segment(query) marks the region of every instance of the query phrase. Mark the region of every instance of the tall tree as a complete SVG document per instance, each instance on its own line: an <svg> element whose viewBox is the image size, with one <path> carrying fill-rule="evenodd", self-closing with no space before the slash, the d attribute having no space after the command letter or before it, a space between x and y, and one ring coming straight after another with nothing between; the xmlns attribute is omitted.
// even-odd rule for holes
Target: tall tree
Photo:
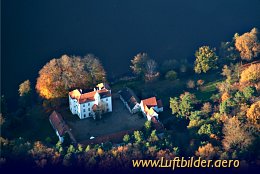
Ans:
<svg viewBox="0 0 260 174"><path fill-rule="evenodd" d="M68 57L70 56L64 55L58 59L53 59L44 66L39 72L39 77L37 78L36 89L40 96L47 99L52 99L66 96L69 89L72 88L90 88L98 82L105 81L106 75L105 71L98 58L90 54L83 58L74 56Z"/></svg>
<svg viewBox="0 0 260 174"><path fill-rule="evenodd" d="M201 46L197 52L196 50L195 57L196 57L194 69L196 73L200 74L202 72L206 73L208 71L217 67L216 64L216 60L217 62L218 57L215 52L215 49L212 49L208 46Z"/></svg>
<svg viewBox="0 0 260 174"><path fill-rule="evenodd" d="M137 74L138 75L143 75L145 74L146 64L149 59L150 59L147 53L140 53L136 55L131 61L132 65L129 67L132 69L133 73Z"/></svg>
<svg viewBox="0 0 260 174"><path fill-rule="evenodd" d="M148 61L147 59L146 65L145 76L148 81L153 79L159 75L159 72L157 70L157 63L154 61L156 60L150 59Z"/></svg>
<svg viewBox="0 0 260 174"><path fill-rule="evenodd" d="M250 32L247 32L240 36L239 35L235 37L235 44L236 48L240 53L241 59L248 60L248 61L254 59L252 58L256 58L260 52L260 44L257 35L258 35L258 31L257 28L253 28Z"/></svg>
<svg viewBox="0 0 260 174"><path fill-rule="evenodd" d="M224 138L222 142L223 146L223 148L227 151L232 150L230 149L237 150L246 150L252 143L254 139L252 135L244 128L245 126L239 121L237 117L233 117L229 119L224 123L223 131L224 137Z"/></svg>

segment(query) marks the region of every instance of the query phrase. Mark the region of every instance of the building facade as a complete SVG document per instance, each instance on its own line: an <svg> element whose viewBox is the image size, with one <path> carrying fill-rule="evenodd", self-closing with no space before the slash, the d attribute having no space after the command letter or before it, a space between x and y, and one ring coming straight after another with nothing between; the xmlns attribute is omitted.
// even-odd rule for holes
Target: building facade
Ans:
<svg viewBox="0 0 260 174"><path fill-rule="evenodd" d="M75 115L79 115L77 116L81 119L92 117L96 118L95 117L96 111L99 110L103 113L110 112L112 112L112 101L111 90L108 85L106 85L102 83L101 83L97 85L97 86L93 91L85 93L82 93L82 90L76 89L70 92L69 93L69 99L70 111Z"/></svg>

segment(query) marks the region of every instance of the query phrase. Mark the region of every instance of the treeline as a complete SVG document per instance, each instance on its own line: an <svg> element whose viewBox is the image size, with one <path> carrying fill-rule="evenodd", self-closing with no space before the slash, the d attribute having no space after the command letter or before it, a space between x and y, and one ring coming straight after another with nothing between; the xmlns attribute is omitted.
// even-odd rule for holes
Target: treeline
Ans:
<svg viewBox="0 0 260 174"><path fill-rule="evenodd" d="M147 120L142 131L136 131L130 135L125 135L121 144L116 145L116 146L109 142L105 142L101 144L90 145L86 146L79 145L62 144L59 142L54 146L39 141L33 142L29 142L22 138L15 139L10 141L1 137L1 142L2 146L1 150L2 154L1 161L2 165L9 164L14 164L22 160L23 162L32 167L49 167L62 166L66 167L77 166L77 168L84 168L88 170L97 169L107 171L115 169L120 170L132 168L132 159L159 159L164 156L167 159L172 159L176 156L180 155L180 151L178 147L176 147L169 134L162 134L159 136L156 131L152 129L151 122Z"/></svg>
<svg viewBox="0 0 260 174"><path fill-rule="evenodd" d="M193 150L195 155L207 159L241 159L243 165L247 165L252 164L257 165L260 155L259 147L260 143L260 95L260 62L257 61L251 64L250 61L259 60L260 45L257 36L257 31L254 27L251 31L240 36L236 34L231 42L222 43L219 57L213 50L208 47L202 47L195 53L196 59L194 69L196 73L206 73L208 70L216 68L217 65L219 68L215 73L221 74L225 80L216 83L217 91L212 94L208 99L202 101L197 99L194 90L186 91L178 97L171 97L169 102L173 116L178 118L187 120L188 124L187 129L192 140L190 146L194 146ZM203 85L198 85L196 94L203 93ZM245 59L247 66L241 66ZM190 85L193 89L196 84Z"/></svg>

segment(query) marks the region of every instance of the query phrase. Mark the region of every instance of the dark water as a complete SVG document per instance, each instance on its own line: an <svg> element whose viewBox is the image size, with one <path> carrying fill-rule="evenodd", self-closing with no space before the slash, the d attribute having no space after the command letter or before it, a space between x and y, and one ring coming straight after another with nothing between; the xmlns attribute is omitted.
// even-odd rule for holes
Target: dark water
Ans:
<svg viewBox="0 0 260 174"><path fill-rule="evenodd" d="M147 52L153 58L160 62L166 59L174 58L179 59L187 58L191 61L194 61L193 55L195 51L199 46L204 45L218 46L221 41L230 40L235 32L243 33L254 27L260 28L260 0L128 0L103 0L28 0L2 0L1 15L2 15L1 42L1 46L2 50L1 54L2 62L1 66L2 76L2 92L8 97L13 97L17 95L18 84L27 79L34 81L40 68L52 58L59 58L62 54L77 55L83 56L87 53L93 53L101 59L109 76L119 75L129 70L130 59L139 52Z"/></svg>

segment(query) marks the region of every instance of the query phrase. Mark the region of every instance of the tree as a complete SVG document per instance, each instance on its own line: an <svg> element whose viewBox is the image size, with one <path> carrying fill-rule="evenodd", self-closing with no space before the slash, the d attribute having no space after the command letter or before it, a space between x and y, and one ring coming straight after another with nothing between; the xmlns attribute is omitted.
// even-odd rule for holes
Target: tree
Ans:
<svg viewBox="0 0 260 174"><path fill-rule="evenodd" d="M216 60L217 62L218 57L215 52L215 49L212 49L208 46L201 46L197 52L196 50L195 57L196 57L194 69L196 73L200 74L202 72L206 73L208 71L217 67L216 64Z"/></svg>
<svg viewBox="0 0 260 174"><path fill-rule="evenodd" d="M204 103L201 109L201 111L205 114L210 114L208 113L212 112L212 106L209 102L205 102L207 103Z"/></svg>
<svg viewBox="0 0 260 174"><path fill-rule="evenodd" d="M0 126L1 126L5 123L5 119L2 114L1 112L0 115Z"/></svg>
<svg viewBox="0 0 260 174"><path fill-rule="evenodd" d="M200 135L205 134L205 135L209 135L213 134L214 129L213 128L211 124L203 124L198 131L199 136Z"/></svg>
<svg viewBox="0 0 260 174"><path fill-rule="evenodd" d="M105 72L102 66L97 57L90 54L82 58L74 56L68 57L70 56L64 55L58 59L53 59L44 66L39 72L39 77L37 78L36 89L40 96L46 99L53 99L67 96L68 90L72 88L79 88L83 89L92 87L94 85L98 82L104 81L106 76Z"/></svg>
<svg viewBox="0 0 260 174"><path fill-rule="evenodd" d="M170 98L170 107L172 110L172 114L176 114L178 116L189 118L188 117L193 108L194 103L195 105L196 99L195 95L192 94L188 92L183 93L185 94L181 94L179 99L175 97L176 98Z"/></svg>
<svg viewBox="0 0 260 174"><path fill-rule="evenodd" d="M150 59L147 53L140 53L136 55L131 61L132 65L129 67L132 69L133 73L134 73L140 76L140 75L144 75L145 73L147 59L148 60Z"/></svg>
<svg viewBox="0 0 260 174"><path fill-rule="evenodd" d="M189 88L193 89L195 86L195 82L192 80L188 80L187 84L187 88Z"/></svg>
<svg viewBox="0 0 260 174"><path fill-rule="evenodd" d="M136 143L140 143L143 139L143 135L141 131L134 131L134 136Z"/></svg>
<svg viewBox="0 0 260 174"><path fill-rule="evenodd" d="M145 76L148 81L153 80L155 78L159 76L159 72L157 70L157 64L154 60L150 59L148 59L146 63Z"/></svg>
<svg viewBox="0 0 260 174"><path fill-rule="evenodd" d="M249 82L256 83L260 81L260 63L256 64L253 64L249 66L249 67L242 71L240 81L241 83L245 83Z"/></svg>
<svg viewBox="0 0 260 174"><path fill-rule="evenodd" d="M123 140L125 143L129 143L130 139L130 137L127 133L125 136L124 134Z"/></svg>
<svg viewBox="0 0 260 174"><path fill-rule="evenodd" d="M210 160L208 159L213 159L216 155L218 151L216 148L215 149L211 143L207 143L206 145L202 146L200 146L196 152L196 156L201 157L203 159Z"/></svg>
<svg viewBox="0 0 260 174"><path fill-rule="evenodd" d="M259 125L260 123L260 101L256 101L258 102L253 103L248 110L246 115L247 115L248 120L253 123L257 125Z"/></svg>
<svg viewBox="0 0 260 174"><path fill-rule="evenodd" d="M240 58L248 61L252 59L257 57L260 52L260 44L258 38L257 39L258 32L257 28L253 28L250 32L247 32L240 36L237 36L235 40L235 45L236 49L240 52Z"/></svg>
<svg viewBox="0 0 260 174"><path fill-rule="evenodd" d="M225 123L222 131L224 135L224 139L222 141L223 148L227 151L231 150L241 150L243 151L247 149L252 143L254 139L252 135L244 128L246 126L239 121L237 117L234 117L227 119Z"/></svg>
<svg viewBox="0 0 260 174"><path fill-rule="evenodd" d="M19 89L18 92L19 90L19 95L22 96L28 95L31 91L31 86L29 85L31 85L29 80L27 80L25 81L19 85Z"/></svg>
<svg viewBox="0 0 260 174"><path fill-rule="evenodd" d="M250 98L254 95L255 91L253 87L247 86L249 87L245 87L242 92L244 97L245 97L246 100L252 99Z"/></svg>
<svg viewBox="0 0 260 174"><path fill-rule="evenodd" d="M227 81L230 85L231 81L232 75L231 77L232 73L232 72L227 65L224 65L222 71L222 75L226 77L226 83Z"/></svg>
<svg viewBox="0 0 260 174"><path fill-rule="evenodd" d="M151 142L155 142L159 140L158 136L156 134L156 130L153 130L151 133L150 137L149 138L150 143Z"/></svg>
<svg viewBox="0 0 260 174"><path fill-rule="evenodd" d="M177 78L177 74L176 71L172 70L171 70L167 72L165 76L166 79L169 80L175 80Z"/></svg>

